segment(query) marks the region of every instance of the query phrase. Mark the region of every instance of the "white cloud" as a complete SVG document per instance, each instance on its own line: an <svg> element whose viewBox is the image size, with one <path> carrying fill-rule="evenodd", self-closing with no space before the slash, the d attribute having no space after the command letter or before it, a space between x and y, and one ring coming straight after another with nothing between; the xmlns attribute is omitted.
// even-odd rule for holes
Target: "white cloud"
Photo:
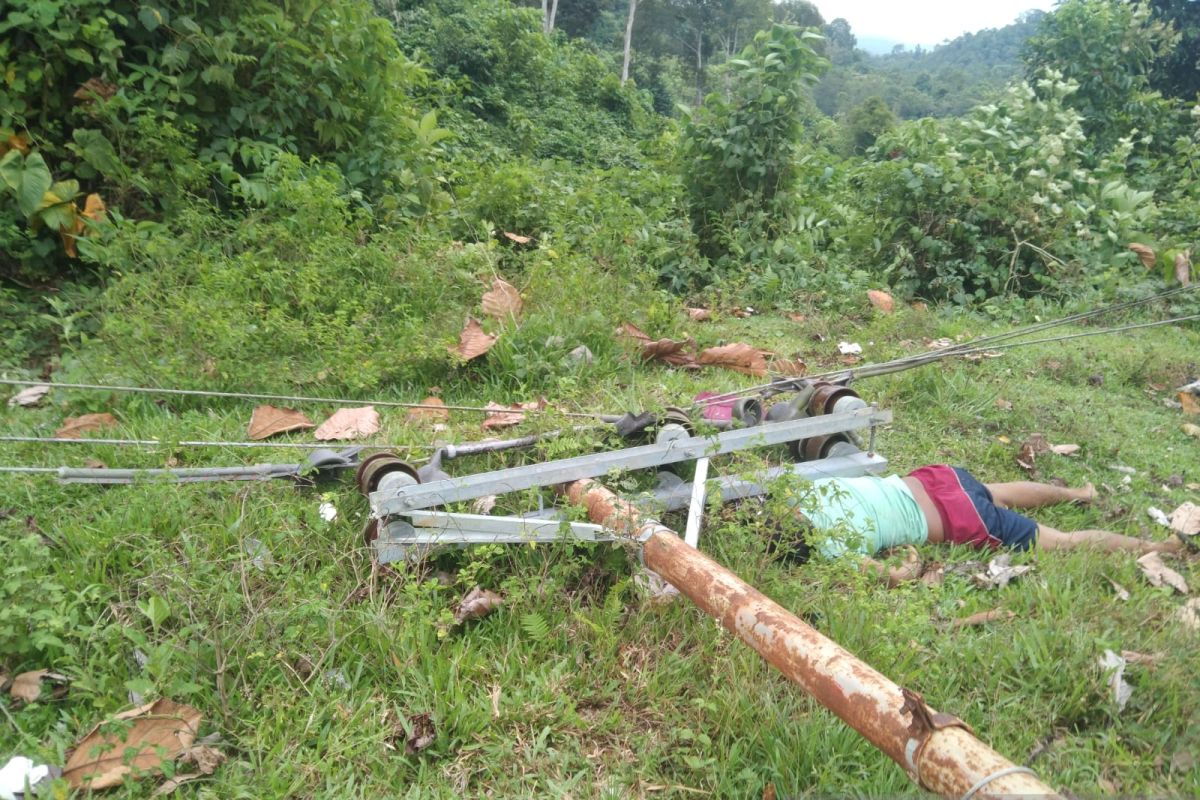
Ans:
<svg viewBox="0 0 1200 800"><path fill-rule="evenodd" d="M966 32L973 32L986 28L999 28L1011 23L1023 12L1031 9L1050 10L1055 3L1051 0L938 0L919 0L907 3L896 0L814 0L826 21L841 17L847 20L856 36L888 39L912 46L919 44L928 47L956 37Z"/></svg>

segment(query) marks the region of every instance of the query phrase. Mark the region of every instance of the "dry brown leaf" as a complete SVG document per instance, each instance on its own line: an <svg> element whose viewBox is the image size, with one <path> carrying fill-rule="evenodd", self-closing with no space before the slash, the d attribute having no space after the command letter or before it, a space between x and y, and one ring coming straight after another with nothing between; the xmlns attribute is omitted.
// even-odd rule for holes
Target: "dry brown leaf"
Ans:
<svg viewBox="0 0 1200 800"><path fill-rule="evenodd" d="M303 429L307 429L315 427L314 423L303 413L291 408L281 408L268 405L260 405L255 408L248 426L247 433L248 437L253 440L261 440L277 434Z"/></svg>
<svg viewBox="0 0 1200 800"><path fill-rule="evenodd" d="M1184 578L1178 573L1166 566L1158 552L1150 552L1137 559L1138 564L1148 581L1155 587L1169 586L1181 594L1189 594L1189 588Z"/></svg>
<svg viewBox="0 0 1200 800"><path fill-rule="evenodd" d="M1053 445L1049 448L1053 453L1064 456L1071 456L1076 454L1081 449L1079 445L1075 444L1061 444L1057 445Z"/></svg>
<svg viewBox="0 0 1200 800"><path fill-rule="evenodd" d="M791 377L799 377L805 375L807 370L807 365L803 360L799 359L774 358L770 362L768 367L771 372Z"/></svg>
<svg viewBox="0 0 1200 800"><path fill-rule="evenodd" d="M910 306L913 310L919 312L924 312L928 311L928 306L925 302L921 301L915 301L910 304Z"/></svg>
<svg viewBox="0 0 1200 800"><path fill-rule="evenodd" d="M166 796L171 794L182 785L198 779L205 776L197 771L192 773L178 773L169 779L163 782L151 795L152 798Z"/></svg>
<svg viewBox="0 0 1200 800"><path fill-rule="evenodd" d="M1000 620L1008 620L1016 617L1015 612L1005 609L993 609L993 610L981 612L962 618L955 619L951 624L951 628L956 628L981 625Z"/></svg>
<svg viewBox="0 0 1200 800"><path fill-rule="evenodd" d="M406 754L412 755L425 749L431 745L435 739L436 729L430 713L409 716L409 722L413 732L406 737L405 750Z"/></svg>
<svg viewBox="0 0 1200 800"><path fill-rule="evenodd" d="M804 323L807 319L806 315L799 313L788 313L787 316L791 321L798 323Z"/></svg>
<svg viewBox="0 0 1200 800"><path fill-rule="evenodd" d="M1178 397L1182 409L1185 415L1200 415L1200 400L1196 396L1189 392L1179 392Z"/></svg>
<svg viewBox="0 0 1200 800"><path fill-rule="evenodd" d="M482 307L483 313L497 319L520 316L523 304L520 294L514 286L496 276L493 281L492 288L482 296Z"/></svg>
<svg viewBox="0 0 1200 800"><path fill-rule="evenodd" d="M334 413L317 428L313 435L318 441L356 439L376 433L380 430L381 424L380 418L373 405L364 407L340 409Z"/></svg>
<svg viewBox="0 0 1200 800"><path fill-rule="evenodd" d="M82 433L116 426L118 422L112 414L106 413L94 413L66 419L61 427L57 429L55 435L60 438L80 439Z"/></svg>
<svg viewBox="0 0 1200 800"><path fill-rule="evenodd" d="M8 406L11 407L19 406L26 407L38 405L49 391L51 387L48 385L42 384L25 388L18 392L8 400Z"/></svg>
<svg viewBox="0 0 1200 800"><path fill-rule="evenodd" d="M1170 527L1175 531L1185 536L1194 536L1200 533L1200 507L1189 501L1178 506L1169 516Z"/></svg>
<svg viewBox="0 0 1200 800"><path fill-rule="evenodd" d="M940 586L944 582L945 572L945 568L943 564L935 561L929 564L922 573L919 580L923 584L929 586Z"/></svg>
<svg viewBox="0 0 1200 800"><path fill-rule="evenodd" d="M697 363L701 365L722 367L734 370L751 376L762 377L768 374L766 359L767 352L743 343L732 343L727 345L709 348L700 353Z"/></svg>
<svg viewBox="0 0 1200 800"><path fill-rule="evenodd" d="M711 321L712 313L709 309L688 307L685 310L690 319L697 322Z"/></svg>
<svg viewBox="0 0 1200 800"><path fill-rule="evenodd" d="M532 241L532 237L526 236L511 232L504 231L503 236L512 241L518 244L527 244Z"/></svg>
<svg viewBox="0 0 1200 800"><path fill-rule="evenodd" d="M489 412L482 424L482 429L491 429L509 427L519 424L525 419L525 411L541 410L547 407L547 402L543 397L538 400L525 403L517 403L507 406L489 401L484 408Z"/></svg>
<svg viewBox="0 0 1200 800"><path fill-rule="evenodd" d="M164 698L116 715L109 721L92 729L76 746L68 759L62 776L74 788L102 789L120 785L126 776L160 771L163 764L172 761L194 743L202 715L197 709ZM126 721L132 723L121 733L101 732L101 728L111 732L113 722Z"/></svg>
<svg viewBox="0 0 1200 800"><path fill-rule="evenodd" d="M1174 261L1175 277L1183 286L1189 286L1191 281L1190 276L1192 264L1190 258L1191 254L1190 249L1176 254Z"/></svg>
<svg viewBox="0 0 1200 800"><path fill-rule="evenodd" d="M651 337L630 322L622 322L615 332L618 337L629 338L642 343L651 342Z"/></svg>
<svg viewBox="0 0 1200 800"><path fill-rule="evenodd" d="M1200 426L1190 423L1186 423L1181 426L1181 430L1187 435L1196 438L1200 438Z"/></svg>
<svg viewBox="0 0 1200 800"><path fill-rule="evenodd" d="M197 745L188 748L180 755L179 762L183 763L194 764L200 774L207 775L213 774L218 767L227 759L226 753L216 748L206 745ZM205 737L206 740L213 737Z"/></svg>
<svg viewBox="0 0 1200 800"><path fill-rule="evenodd" d="M27 704L37 701L41 695L43 682L55 684L65 684L69 679L64 675L46 670L36 670L18 674L12 680L9 692L14 699Z"/></svg>
<svg viewBox="0 0 1200 800"><path fill-rule="evenodd" d="M459 343L457 348L450 348L451 353L457 355L465 361L469 361L485 354L493 347L499 337L494 335L485 334L479 322L472 317L469 317L460 335Z"/></svg>
<svg viewBox="0 0 1200 800"><path fill-rule="evenodd" d="M500 595L477 586L468 593L461 601L454 613L455 622L460 624L466 621L480 618L491 613L503 603L503 599Z"/></svg>
<svg viewBox="0 0 1200 800"><path fill-rule="evenodd" d="M1165 656L1161 653L1144 654L1136 651L1122 650L1120 654L1123 659L1128 663L1152 667L1158 664Z"/></svg>
<svg viewBox="0 0 1200 800"><path fill-rule="evenodd" d="M421 401L421 407L410 409L407 415L407 419L410 423L422 421L442 422L450 420L450 413L445 407L445 402L435 396L430 396Z"/></svg>
<svg viewBox="0 0 1200 800"><path fill-rule="evenodd" d="M694 366L696 362L691 353L685 352L692 344L690 340L678 341L664 338L656 341L647 341L642 344L641 355L643 361L660 361L675 366Z"/></svg>
<svg viewBox="0 0 1200 800"><path fill-rule="evenodd" d="M1016 459L1018 465L1027 470L1031 471L1035 468L1036 456L1051 451L1051 446L1042 434L1034 433L1022 444Z"/></svg>
<svg viewBox="0 0 1200 800"><path fill-rule="evenodd" d="M1176 610L1175 617L1184 628L1193 631L1200 631L1200 598L1191 598Z"/></svg>
<svg viewBox="0 0 1200 800"><path fill-rule="evenodd" d="M1128 601L1131 596L1127 589L1126 589L1120 584L1111 578L1106 578L1112 587L1113 587L1116 598L1121 601Z"/></svg>
<svg viewBox="0 0 1200 800"><path fill-rule="evenodd" d="M1130 243L1127 248L1137 254L1143 265L1147 270L1153 268L1156 262L1156 254L1153 249L1145 245L1138 243Z"/></svg>
<svg viewBox="0 0 1200 800"><path fill-rule="evenodd" d="M1012 402L1002 398L997 398L995 401L995 406L1002 411L1013 411L1013 404Z"/></svg>
<svg viewBox="0 0 1200 800"><path fill-rule="evenodd" d="M472 513L483 515L489 514L494 508L497 502L497 495L491 494L476 499L472 504Z"/></svg>
<svg viewBox="0 0 1200 800"><path fill-rule="evenodd" d="M891 314L894 310L895 306L894 298L888 293L880 290L869 290L867 293L870 303L882 312Z"/></svg>

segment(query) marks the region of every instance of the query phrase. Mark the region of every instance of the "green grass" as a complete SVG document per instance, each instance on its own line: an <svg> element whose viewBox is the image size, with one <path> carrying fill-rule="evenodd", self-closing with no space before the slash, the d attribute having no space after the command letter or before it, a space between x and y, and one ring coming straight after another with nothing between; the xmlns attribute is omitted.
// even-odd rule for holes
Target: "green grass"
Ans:
<svg viewBox="0 0 1200 800"><path fill-rule="evenodd" d="M0 667L11 673L47 666L74 678L66 698L19 709L5 697L0 754L22 753L54 762L97 721L129 705L128 691L190 703L205 712L203 732L220 731L231 759L210 778L178 790L183 797L748 797L773 782L780 796L843 794L886 796L915 793L904 773L686 601L655 608L639 600L624 551L610 546L489 547L441 556L422 570L402 574L374 568L359 534L368 509L348 479L313 489L284 483L62 487L45 478L4 475L0 480L0 537L4 543ZM710 516L700 547L897 682L970 723L982 739L1020 764L1047 741L1033 765L1047 782L1076 794L1193 795L1200 793L1200 768L1176 755L1200 749L1197 637L1171 621L1181 599L1142 580L1132 558L1084 552L1016 557L1037 569L1001 591L982 592L957 575L940 587L891 591L865 584L840 565L785 566L769 557L757 504ZM898 471L933 462L962 463L989 482L1022 478L1013 455L1029 432L1083 446L1079 457L1041 456L1040 478L1095 482L1103 495L1096 507L1047 509L1040 517L1057 528L1102 527L1134 535L1162 537L1144 511L1151 504L1169 510L1197 493L1164 486L1172 474L1197 483L1199 443L1181 433L1182 413L1163 405L1169 389L1195 376L1200 333L1167 328L1018 350L980 364L956 361L862 382L859 391L897 414L879 445ZM921 348L921 338L998 331L979 318L907 311L891 317L820 317L800 325L778 316L681 326L706 342L741 340L807 359L813 371L834 366L838 338L860 341L871 360ZM66 415L110 409L121 419L120 436L171 439L242 439L252 403L157 403L147 398L55 392L45 408L0 411L6 433L49 435ZM729 372L675 373L607 358L566 378L551 399L582 409L620 410L683 403L698 391L748 385L752 380ZM99 459L114 467L246 463L268 459L264 451L5 445L0 463L55 466ZM1133 700L1118 714L1096 661L1105 648L1163 654L1157 666L1128 668ZM486 619L447 629L451 606L476 583L506 594L506 605ZM473 381L469 373L445 380L447 401L530 400L501 380ZM436 740L418 755L405 755L405 720L426 712L436 721ZM428 444L431 433L405 424L403 412L385 410L380 441ZM945 621L998 606L1018 614L1009 622L951 631ZM462 412L442 436L459 442L481 438L478 416ZM449 464L456 474L535 457L510 455ZM158 781L148 779L107 796L148 797ZM264 543L274 563L256 569L248 539ZM155 628L147 612L151 597L165 602L170 615ZM967 560L973 552L929 547L925 558ZM382 392L400 399L421 399L425 386ZM323 496L340 510L331 524L317 514ZM1195 559L1173 565L1200 588ZM525 496L503 499L497 513L532 502ZM1130 601L1116 600L1106 577L1129 589ZM558 442L549 456L573 455L572 442ZM1128 486L1112 463L1137 469Z"/></svg>

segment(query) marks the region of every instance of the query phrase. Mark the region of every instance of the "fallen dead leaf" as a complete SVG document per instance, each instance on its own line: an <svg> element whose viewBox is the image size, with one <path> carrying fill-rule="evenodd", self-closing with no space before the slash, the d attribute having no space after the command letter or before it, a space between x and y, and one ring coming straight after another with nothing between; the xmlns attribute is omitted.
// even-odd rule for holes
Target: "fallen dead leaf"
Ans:
<svg viewBox="0 0 1200 800"><path fill-rule="evenodd" d="M441 422L449 421L450 413L445 407L445 403L440 398L431 395L420 402L421 407L410 409L407 415L407 421L411 423L424 421Z"/></svg>
<svg viewBox="0 0 1200 800"><path fill-rule="evenodd" d="M411 733L406 737L405 750L406 754L413 755L429 747L435 739L436 729L431 714L425 713L408 717Z"/></svg>
<svg viewBox="0 0 1200 800"><path fill-rule="evenodd" d="M997 398L995 401L995 406L999 409L1003 411L1009 412L1013 410L1013 404L1012 402L1002 398Z"/></svg>
<svg viewBox="0 0 1200 800"><path fill-rule="evenodd" d="M260 405L255 408L248 426L247 433L248 437L253 440L261 440L277 434L303 429L309 429L315 427L314 423L303 413L291 408L282 408L269 405Z"/></svg>
<svg viewBox="0 0 1200 800"><path fill-rule="evenodd" d="M696 308L688 307L685 310L690 319L696 322L701 322L710 321L712 317L712 313L710 310L703 308Z"/></svg>
<svg viewBox="0 0 1200 800"><path fill-rule="evenodd" d="M1150 667L1157 665L1165 656L1161 653L1144 654L1136 651L1122 650L1120 656L1129 664L1135 664Z"/></svg>
<svg viewBox="0 0 1200 800"><path fill-rule="evenodd" d="M457 355L464 361L470 361L487 353L494 345L499 337L495 335L491 335L484 332L479 322L472 317L468 317L467 321L460 335L459 343L457 348L450 348L451 353Z"/></svg>
<svg viewBox="0 0 1200 800"><path fill-rule="evenodd" d="M83 83L73 94L73 98L85 102L92 102L98 97L103 100L108 100L116 93L118 88L115 84L98 77L92 77Z"/></svg>
<svg viewBox="0 0 1200 800"><path fill-rule="evenodd" d="M1200 426L1188 423L1183 425L1181 429L1185 434L1196 438L1200 438Z"/></svg>
<svg viewBox="0 0 1200 800"><path fill-rule="evenodd" d="M1166 566L1158 552L1150 552L1137 559L1138 564L1148 581L1155 587L1169 586L1182 594L1189 594L1189 588L1183 577L1178 573Z"/></svg>
<svg viewBox="0 0 1200 800"><path fill-rule="evenodd" d="M1175 617L1184 628L1191 631L1200 631L1200 598L1191 598L1176 610Z"/></svg>
<svg viewBox="0 0 1200 800"><path fill-rule="evenodd" d="M1156 254L1153 249L1145 245L1138 243L1130 243L1127 248L1137 254L1143 265L1147 270L1153 268L1156 262Z"/></svg>
<svg viewBox="0 0 1200 800"><path fill-rule="evenodd" d="M870 303L882 312L891 314L894 310L895 306L894 298L888 293L880 290L869 290L867 293Z"/></svg>
<svg viewBox="0 0 1200 800"><path fill-rule="evenodd" d="M1034 569L1031 565L1010 566L1011 554L1005 554L994 557L988 564L986 572L977 573L970 576L978 588L1004 588L1012 580Z"/></svg>
<svg viewBox="0 0 1200 800"><path fill-rule="evenodd" d="M910 303L910 307L914 310L920 312L924 312L928 311L928 306L925 302L921 301L915 301Z"/></svg>
<svg viewBox="0 0 1200 800"><path fill-rule="evenodd" d="M787 315L788 319L794 322L799 323L804 323L807 319L806 315L798 313L788 313Z"/></svg>
<svg viewBox="0 0 1200 800"><path fill-rule="evenodd" d="M532 237L526 236L511 232L505 231L502 235L510 240L518 244L527 244L532 241Z"/></svg>
<svg viewBox="0 0 1200 800"><path fill-rule="evenodd" d="M1179 392L1178 397L1182 410L1185 415L1200 415L1200 400L1193 394L1189 392Z"/></svg>
<svg viewBox="0 0 1200 800"><path fill-rule="evenodd" d="M82 433L116 426L118 422L111 413L94 413L66 419L61 427L56 430L55 435L60 438L80 439Z"/></svg>
<svg viewBox="0 0 1200 800"><path fill-rule="evenodd" d="M163 765L172 761L194 743L202 715L197 709L164 698L119 714L102 725L98 725L80 740L68 759L62 776L74 788L101 789L120 785L126 776L161 771ZM122 735L115 732L113 722L130 722Z"/></svg>
<svg viewBox="0 0 1200 800"><path fill-rule="evenodd" d="M1028 471L1035 470L1036 456L1050 451L1051 447L1043 435L1038 432L1030 435L1026 441L1022 443L1016 458L1017 464Z"/></svg>
<svg viewBox="0 0 1200 800"><path fill-rule="evenodd" d="M1200 507L1190 501L1182 504L1170 513L1169 520L1169 525L1175 531L1185 536L1194 536L1200 533Z"/></svg>
<svg viewBox="0 0 1200 800"><path fill-rule="evenodd" d="M66 684L69 680L67 676L47 670L35 670L18 674L12 680L9 692L14 699L27 704L37 701L41 696L43 683L49 683L61 686Z"/></svg>
<svg viewBox="0 0 1200 800"><path fill-rule="evenodd" d="M767 352L743 343L732 343L727 345L709 348L701 352L697 360L699 364L707 366L716 366L731 369L749 375L758 377L767 376L767 366L765 357Z"/></svg>
<svg viewBox="0 0 1200 800"><path fill-rule="evenodd" d="M334 413L317 428L313 435L319 441L356 439L376 433L380 430L381 424L380 418L373 405L364 407L340 409Z"/></svg>
<svg viewBox="0 0 1200 800"><path fill-rule="evenodd" d="M948 337L943 337L938 339L926 339L925 343L928 349L935 350L951 347L955 344L954 340Z"/></svg>
<svg viewBox="0 0 1200 800"><path fill-rule="evenodd" d="M1184 286L1190 286L1191 261L1190 258L1191 252L1188 250L1176 254L1174 261L1175 275L1176 279Z"/></svg>
<svg viewBox="0 0 1200 800"><path fill-rule="evenodd" d="M152 798L166 796L171 794L181 786L192 781L205 777L202 773L196 772L190 773L177 773L167 780L162 783L151 795Z"/></svg>
<svg viewBox="0 0 1200 800"><path fill-rule="evenodd" d="M641 354L643 361L660 361L675 366L694 366L696 362L693 356L685 350L692 348L691 340L680 341L668 339L661 339L656 341L649 341L642 344Z"/></svg>
<svg viewBox="0 0 1200 800"><path fill-rule="evenodd" d="M1121 601L1128 601L1131 596L1127 589L1111 578L1105 578L1113 588L1116 598Z"/></svg>
<svg viewBox="0 0 1200 800"><path fill-rule="evenodd" d="M26 407L34 406L38 405L49 391L51 386L43 384L28 387L18 392L8 400L8 406L13 407L17 406Z"/></svg>
<svg viewBox="0 0 1200 800"><path fill-rule="evenodd" d="M1053 445L1049 448L1053 453L1064 456L1068 456L1075 455L1081 449L1079 445L1075 444L1061 444L1057 445Z"/></svg>
<svg viewBox="0 0 1200 800"><path fill-rule="evenodd" d="M1126 664L1126 660L1111 650L1106 650L1099 660L1099 665L1108 675L1108 684L1113 694L1113 699L1117 706L1119 711L1123 711L1133 692L1132 686L1125 682L1123 677Z"/></svg>
<svg viewBox="0 0 1200 800"><path fill-rule="evenodd" d="M924 570L919 580L923 584L929 586L940 586L944 582L945 574L945 566L939 562L932 562Z"/></svg>
<svg viewBox="0 0 1200 800"><path fill-rule="evenodd" d="M955 619L951 624L951 628L957 628L969 626L976 626L1002 620L1008 620L1016 617L1015 612L1005 609L993 609L993 610L981 612L962 618Z"/></svg>
<svg viewBox="0 0 1200 800"><path fill-rule="evenodd" d="M489 412L482 423L482 429L491 429L509 427L519 424L525 419L525 412L540 410L547 407L547 402L543 397L538 400L524 403L517 403L507 406L493 402L489 402L483 407Z"/></svg>
<svg viewBox="0 0 1200 800"><path fill-rule="evenodd" d="M491 687L489 692L491 701L493 716L494 719L499 719L501 715L500 708L500 702L502 691L501 684L493 684Z"/></svg>
<svg viewBox="0 0 1200 800"><path fill-rule="evenodd" d="M493 281L492 288L482 296L482 307L483 313L497 319L504 319L510 317L519 317L523 304L520 294L514 286L496 276Z"/></svg>
<svg viewBox="0 0 1200 800"><path fill-rule="evenodd" d="M455 622L460 624L468 620L477 619L489 614L503 603L503 598L495 593L477 586L473 589L462 599L454 613Z"/></svg>

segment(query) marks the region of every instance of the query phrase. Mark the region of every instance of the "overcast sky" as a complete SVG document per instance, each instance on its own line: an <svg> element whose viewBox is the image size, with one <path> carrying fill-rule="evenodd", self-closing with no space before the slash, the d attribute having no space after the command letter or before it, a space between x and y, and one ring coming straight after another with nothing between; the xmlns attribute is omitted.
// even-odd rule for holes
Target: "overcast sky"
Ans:
<svg viewBox="0 0 1200 800"><path fill-rule="evenodd" d="M986 28L998 28L1013 22L1020 13L1032 9L1050 10L1054 4L1053 0L908 0L814 0L826 22L842 17L847 20L856 36L882 38L913 46L920 44L928 47L956 37L965 32L973 32Z"/></svg>

